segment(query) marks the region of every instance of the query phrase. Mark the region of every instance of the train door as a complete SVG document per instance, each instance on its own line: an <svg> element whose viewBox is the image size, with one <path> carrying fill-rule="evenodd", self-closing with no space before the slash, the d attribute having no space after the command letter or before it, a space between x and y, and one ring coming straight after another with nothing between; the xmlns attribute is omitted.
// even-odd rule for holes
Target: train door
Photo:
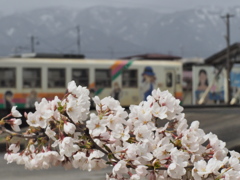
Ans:
<svg viewBox="0 0 240 180"><path fill-rule="evenodd" d="M167 69L169 70L165 70L165 85L166 89L174 95L176 91L176 78L175 80L176 75L175 71L172 69Z"/></svg>

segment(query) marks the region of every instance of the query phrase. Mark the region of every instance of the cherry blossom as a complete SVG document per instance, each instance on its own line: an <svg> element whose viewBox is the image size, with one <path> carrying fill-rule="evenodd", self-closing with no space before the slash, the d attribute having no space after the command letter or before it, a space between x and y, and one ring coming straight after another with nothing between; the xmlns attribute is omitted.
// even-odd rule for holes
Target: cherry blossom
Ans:
<svg viewBox="0 0 240 180"><path fill-rule="evenodd" d="M64 132L67 134L74 134L75 133L76 127L75 125L69 122L65 122L64 125Z"/></svg>
<svg viewBox="0 0 240 180"><path fill-rule="evenodd" d="M60 151L60 155L64 155L68 157L71 157L73 154L74 153L78 151L79 147L79 146L76 145L73 138L69 137L65 137L59 144Z"/></svg>
<svg viewBox="0 0 240 180"><path fill-rule="evenodd" d="M114 166L112 171L114 176L118 177L119 179L121 178L123 174L127 174L128 172L128 168L126 166L127 162L123 160L121 160Z"/></svg>
<svg viewBox="0 0 240 180"><path fill-rule="evenodd" d="M17 132L21 131L20 127L18 127L22 124L22 120L18 118L11 118L8 122L11 126L13 130Z"/></svg>
<svg viewBox="0 0 240 180"><path fill-rule="evenodd" d="M22 117L21 113L17 110L16 111L17 106L13 106L11 110L11 115L14 117Z"/></svg>
<svg viewBox="0 0 240 180"><path fill-rule="evenodd" d="M99 119L99 117L94 114L92 114L90 115L90 119L91 120L87 121L87 126L90 131L90 134L94 135L92 136L97 136L101 134L102 133L106 132L107 128L106 129L107 122L103 120Z"/></svg>
<svg viewBox="0 0 240 180"><path fill-rule="evenodd" d="M226 180L240 179L240 153L233 151L229 151L226 147L226 143L218 139L217 135L210 133L206 134L201 128L199 121L193 121L189 126L179 100L167 91L162 91L158 89L152 91L152 95L148 96L146 101L143 101L137 105L131 105L128 112L121 106L120 102L109 96L101 99L97 95L92 99L95 104L96 111L90 114L90 102L89 91L86 87L78 86L72 81L68 83L67 91L63 99L56 97L50 101L44 98L39 102L35 103L36 111L25 114L29 126L25 132L20 133L21 115L15 106L12 108L11 113L0 120L0 131L10 134L6 138L7 149L4 159L9 163L23 164L26 169L47 169L53 166L62 165L65 169L76 168L89 171L101 169L111 165L113 171L106 175L106 179L113 180L122 179L140 180L147 179L151 180L176 179L190 179L199 180L204 179L213 180L217 179ZM20 149L20 143L13 139L17 136L26 140L26 148ZM13 131L5 128L5 124L11 125Z"/></svg>

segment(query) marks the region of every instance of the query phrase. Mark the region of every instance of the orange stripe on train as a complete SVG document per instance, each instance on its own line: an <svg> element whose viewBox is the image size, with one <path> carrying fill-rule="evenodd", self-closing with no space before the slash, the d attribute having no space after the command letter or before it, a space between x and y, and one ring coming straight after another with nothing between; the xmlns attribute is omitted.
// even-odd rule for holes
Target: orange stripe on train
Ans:
<svg viewBox="0 0 240 180"><path fill-rule="evenodd" d="M175 98L180 99L180 101L183 97L183 93L181 92L176 92L175 94Z"/></svg>

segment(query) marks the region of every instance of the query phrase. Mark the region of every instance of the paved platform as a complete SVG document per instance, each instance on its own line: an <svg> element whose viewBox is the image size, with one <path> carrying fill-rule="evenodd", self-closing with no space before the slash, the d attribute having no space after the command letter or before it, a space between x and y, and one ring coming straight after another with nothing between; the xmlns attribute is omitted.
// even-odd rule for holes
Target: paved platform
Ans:
<svg viewBox="0 0 240 180"><path fill-rule="evenodd" d="M219 139L220 139L227 143L227 148L231 149L235 148L239 150L240 149L236 146L240 146L240 107L224 107L218 108L214 107L212 107L207 108L185 108L184 113L185 111L186 118L190 124L192 121L197 120L200 122L200 128L201 128L207 133L211 132L217 135Z"/></svg>

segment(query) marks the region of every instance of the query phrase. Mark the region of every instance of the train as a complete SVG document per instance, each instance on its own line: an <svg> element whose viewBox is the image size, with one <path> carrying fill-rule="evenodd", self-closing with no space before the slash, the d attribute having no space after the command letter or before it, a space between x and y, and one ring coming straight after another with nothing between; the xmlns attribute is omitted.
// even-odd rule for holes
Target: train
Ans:
<svg viewBox="0 0 240 180"><path fill-rule="evenodd" d="M181 100L183 99L182 81L183 77L182 66L182 62L178 61L171 61L163 60L159 61L153 60L132 60L85 59L81 59L41 58L0 58L0 108L9 108L15 105L19 108L33 108L36 101L40 101L41 98L45 98L48 100L52 100L56 96L63 98L66 91L68 82L74 80L78 86L79 85L87 87L90 92L90 97L97 96L103 98L107 96L111 96L120 101L120 104L124 107L134 104L138 104L142 101L146 99L153 89L160 88L160 90L167 90L172 93L175 97Z"/></svg>

